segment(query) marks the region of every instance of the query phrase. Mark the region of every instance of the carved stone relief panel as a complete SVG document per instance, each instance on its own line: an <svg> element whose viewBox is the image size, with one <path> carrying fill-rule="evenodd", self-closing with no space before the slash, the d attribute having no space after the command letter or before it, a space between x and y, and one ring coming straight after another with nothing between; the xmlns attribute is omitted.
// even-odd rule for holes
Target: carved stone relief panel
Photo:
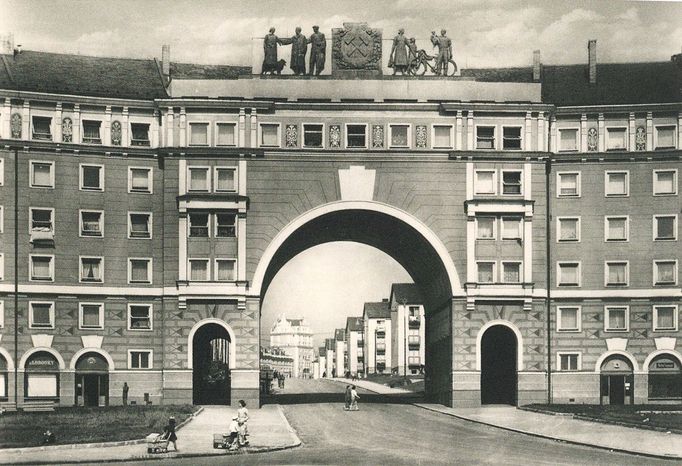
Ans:
<svg viewBox="0 0 682 466"><path fill-rule="evenodd" d="M588 151L593 152L597 151L598 149L598 133L596 128L592 127L588 129L587 140L587 147Z"/></svg>
<svg viewBox="0 0 682 466"><path fill-rule="evenodd" d="M637 151L646 151L646 129L642 126L636 127L635 140L635 147Z"/></svg>
<svg viewBox="0 0 682 466"><path fill-rule="evenodd" d="M341 136L340 125L330 125L329 130L329 144L331 148L341 148Z"/></svg>
<svg viewBox="0 0 682 466"><path fill-rule="evenodd" d="M293 124L287 124L285 130L285 143L287 148L294 148L298 147L298 126Z"/></svg>
<svg viewBox="0 0 682 466"><path fill-rule="evenodd" d="M15 139L20 139L22 136L22 116L18 113L13 113L11 116L10 126L11 128L11 137Z"/></svg>
<svg viewBox="0 0 682 466"><path fill-rule="evenodd" d="M385 134L383 125L372 125L372 148L384 148L384 140Z"/></svg>
<svg viewBox="0 0 682 466"><path fill-rule="evenodd" d="M122 142L122 128L121 124L118 120L112 121L111 130L111 144L115 146L120 146Z"/></svg>
<svg viewBox="0 0 682 466"><path fill-rule="evenodd" d="M73 142L73 128L72 119L68 117L64 117L62 121L62 142L69 143Z"/></svg>
<svg viewBox="0 0 682 466"><path fill-rule="evenodd" d="M416 148L427 148L427 125L416 125Z"/></svg>

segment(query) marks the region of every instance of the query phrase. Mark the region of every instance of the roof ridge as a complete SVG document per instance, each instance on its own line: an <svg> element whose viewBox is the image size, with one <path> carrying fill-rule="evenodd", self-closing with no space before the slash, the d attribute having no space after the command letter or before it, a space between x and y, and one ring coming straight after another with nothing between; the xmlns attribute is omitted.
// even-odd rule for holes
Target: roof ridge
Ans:
<svg viewBox="0 0 682 466"><path fill-rule="evenodd" d="M122 56L108 56L92 55L76 53L66 53L43 51L26 49L22 49L19 55L26 53L42 54L47 55L55 55L76 57L87 58L106 59L117 60L140 61L150 62L155 60L157 57L147 58L124 57Z"/></svg>

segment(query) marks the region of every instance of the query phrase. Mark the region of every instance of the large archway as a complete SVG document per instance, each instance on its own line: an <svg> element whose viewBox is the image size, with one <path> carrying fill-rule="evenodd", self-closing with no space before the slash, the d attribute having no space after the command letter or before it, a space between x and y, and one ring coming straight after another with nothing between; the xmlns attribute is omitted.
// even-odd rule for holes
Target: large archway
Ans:
<svg viewBox="0 0 682 466"><path fill-rule="evenodd" d="M514 331L506 325L493 325L483 332L480 345L481 381L481 404L505 404L516 405L517 400L518 380L517 364L518 342Z"/></svg>
<svg viewBox="0 0 682 466"><path fill-rule="evenodd" d="M193 332L191 344L192 350L193 404L214 404L229 405L231 400L231 369L230 360L234 358L232 354L232 338L224 326L211 322L202 325Z"/></svg>
<svg viewBox="0 0 682 466"><path fill-rule="evenodd" d="M462 289L450 252L429 228L413 216L403 211L381 203L365 201L340 201L318 207L300 216L289 224L276 236L263 254L255 272L250 292L259 297L261 304L273 279L286 263L300 253L317 245L340 241L361 243L375 248L389 255L405 269L419 289L423 298L426 317L426 396L432 400L447 401L450 396L452 367L451 315L453 293L462 294ZM438 317L438 324L429 325L429 320Z"/></svg>

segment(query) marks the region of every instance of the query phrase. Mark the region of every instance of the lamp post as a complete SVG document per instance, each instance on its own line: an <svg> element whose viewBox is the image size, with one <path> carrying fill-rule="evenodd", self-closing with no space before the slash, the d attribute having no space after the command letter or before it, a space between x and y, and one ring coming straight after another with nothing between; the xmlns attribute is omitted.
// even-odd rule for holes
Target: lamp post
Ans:
<svg viewBox="0 0 682 466"><path fill-rule="evenodd" d="M403 300L402 305L404 317L403 337L404 355L404 376L405 382L407 379L407 356L408 352L407 350L408 340L407 336L408 322L407 308L405 300Z"/></svg>

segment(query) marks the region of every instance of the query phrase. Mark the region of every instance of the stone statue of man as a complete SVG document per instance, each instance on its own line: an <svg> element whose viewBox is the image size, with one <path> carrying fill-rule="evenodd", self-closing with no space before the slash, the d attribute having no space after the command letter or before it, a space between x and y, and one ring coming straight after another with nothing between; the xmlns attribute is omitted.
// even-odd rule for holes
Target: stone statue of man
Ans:
<svg viewBox="0 0 682 466"><path fill-rule="evenodd" d="M310 36L311 52L309 62L309 74L319 76L325 66L326 50L326 39L324 34L319 32L319 26L315 25L313 28L314 33Z"/></svg>
<svg viewBox="0 0 682 466"><path fill-rule="evenodd" d="M442 28L440 37L436 35L435 31L432 31L431 36L431 41L434 47L438 47L439 51L436 60L436 74L447 76L449 62L452 58L452 42L446 35L446 30Z"/></svg>
<svg viewBox="0 0 682 466"><path fill-rule="evenodd" d="M308 39L301 32L301 28L296 26L295 34L291 39L292 48L291 49L291 58L290 67L293 71L295 75L306 75L306 69L305 58L307 51Z"/></svg>

